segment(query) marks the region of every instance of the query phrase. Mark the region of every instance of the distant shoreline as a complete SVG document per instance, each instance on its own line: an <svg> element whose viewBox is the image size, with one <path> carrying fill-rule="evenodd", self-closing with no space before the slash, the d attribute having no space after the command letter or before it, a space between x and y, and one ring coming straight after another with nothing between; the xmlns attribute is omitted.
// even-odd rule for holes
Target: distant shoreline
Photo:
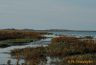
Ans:
<svg viewBox="0 0 96 65"><path fill-rule="evenodd" d="M61 29L51 29L41 30L29 29L17 29L11 28L13 29L0 29L1 30L9 30L7 31L12 30L25 31L38 32L96 32L96 30L73 30Z"/></svg>

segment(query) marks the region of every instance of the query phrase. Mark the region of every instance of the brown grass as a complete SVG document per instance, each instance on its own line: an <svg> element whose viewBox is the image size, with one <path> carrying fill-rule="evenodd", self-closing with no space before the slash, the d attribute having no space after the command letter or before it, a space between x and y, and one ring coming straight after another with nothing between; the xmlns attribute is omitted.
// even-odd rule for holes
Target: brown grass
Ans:
<svg viewBox="0 0 96 65"><path fill-rule="evenodd" d="M40 39L42 37L40 33L38 32L28 32L24 31L12 30L7 31L9 30L0 30L0 40L15 39L22 38L27 38Z"/></svg>
<svg viewBox="0 0 96 65"><path fill-rule="evenodd" d="M11 54L16 56L16 53L19 53L20 57L23 57L26 62L24 62L28 64L29 63L30 65L34 65L38 64L42 61L46 60L45 56L46 58L47 56L54 57L58 57L64 59L62 62L60 62L61 65L65 63L67 62L65 61L69 61L67 60L72 58L73 60L76 59L78 60L81 56L81 60L86 59L91 59L89 58L94 59L94 58L96 59L95 55L91 55L96 53L96 42L95 42L96 40L90 39L86 39L82 40L78 38L74 37L68 37L62 36L64 37L59 37L52 39L52 43L47 47L43 47L31 48L20 49L17 51L18 50L13 50ZM88 54L87 56L85 55ZM69 65L71 65L70 63ZM85 56L87 57L84 57Z"/></svg>
<svg viewBox="0 0 96 65"><path fill-rule="evenodd" d="M11 52L11 53L13 57L15 53L15 56L18 61L19 60L21 56L25 61L25 64L34 65L36 65L40 63L40 61L46 61L46 55L45 54L46 52L44 47L38 47L36 48L30 48L20 49L22 50L16 49L16 50ZM19 56L18 57L18 55L19 55Z"/></svg>
<svg viewBox="0 0 96 65"><path fill-rule="evenodd" d="M50 55L55 56L55 55L58 56L64 56L69 55L80 54L91 53L95 53L96 51L96 44L95 40L89 39L85 40L81 40L77 38L73 37L58 37L53 39L51 44L50 44L48 48L49 49L48 53L49 51Z"/></svg>
<svg viewBox="0 0 96 65"><path fill-rule="evenodd" d="M60 63L60 65L96 65L96 54L85 54L81 55L77 55L64 57L64 58Z"/></svg>

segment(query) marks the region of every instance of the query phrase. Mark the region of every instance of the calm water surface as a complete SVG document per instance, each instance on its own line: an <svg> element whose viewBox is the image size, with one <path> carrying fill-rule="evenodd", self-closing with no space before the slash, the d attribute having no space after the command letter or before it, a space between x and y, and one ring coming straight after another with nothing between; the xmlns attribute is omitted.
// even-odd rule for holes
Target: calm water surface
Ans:
<svg viewBox="0 0 96 65"><path fill-rule="evenodd" d="M86 31L80 32L70 31L72 32L68 31L65 31L67 32L51 32L54 34L59 35L63 35L76 36L83 36L81 37L87 36L91 36L96 38L96 32L91 32L93 31L87 32Z"/></svg>

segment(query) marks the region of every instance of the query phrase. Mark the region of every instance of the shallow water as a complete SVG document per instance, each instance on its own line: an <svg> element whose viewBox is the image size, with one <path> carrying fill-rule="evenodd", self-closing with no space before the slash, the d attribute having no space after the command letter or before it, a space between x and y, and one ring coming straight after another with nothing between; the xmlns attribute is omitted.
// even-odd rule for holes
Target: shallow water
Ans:
<svg viewBox="0 0 96 65"><path fill-rule="evenodd" d="M30 43L28 44L30 45L17 46L12 46L5 48L0 48L0 64L7 64L7 61L10 60L11 60L12 64L16 64L16 59L13 59L10 54L10 51L14 49L20 49L28 47L37 47L44 46L48 46L49 42L50 44L51 38L46 38L48 39L42 39L42 40ZM20 64L25 61L21 60L20 63Z"/></svg>
<svg viewBox="0 0 96 65"><path fill-rule="evenodd" d="M45 35L46 37L49 37L47 39L43 39L39 41L34 42L30 43L28 45L23 45L23 46L11 46L6 48L0 48L0 64L7 64L7 62L8 60L11 60L12 64L16 64L16 59L14 59L10 56L10 51L14 49L18 49L19 48L19 49L26 48L26 47L40 47L40 46L48 46L49 43L51 42L51 40L53 37L57 37L58 35L69 35L70 36L71 35L71 36L92 36L96 38L96 32L51 32L56 35ZM50 57L47 57L47 59L48 61L47 61L47 65L50 65L50 64L53 59L50 58ZM20 63L24 62L24 60L21 60ZM57 35L57 36L54 36ZM55 65L53 64L53 65Z"/></svg>

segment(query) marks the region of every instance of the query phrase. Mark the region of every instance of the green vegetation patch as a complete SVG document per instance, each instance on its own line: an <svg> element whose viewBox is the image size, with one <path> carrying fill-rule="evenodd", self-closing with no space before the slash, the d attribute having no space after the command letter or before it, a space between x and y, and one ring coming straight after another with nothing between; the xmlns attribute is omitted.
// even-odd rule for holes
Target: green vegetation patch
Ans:
<svg viewBox="0 0 96 65"><path fill-rule="evenodd" d="M10 46L17 45L24 45L37 40L29 38L23 38L25 39L21 38L23 39L12 39L8 40L0 41L0 47L3 48Z"/></svg>
<svg viewBox="0 0 96 65"><path fill-rule="evenodd" d="M8 43L26 43L33 42L33 39L28 39L30 38L26 39L16 39L8 40Z"/></svg>

